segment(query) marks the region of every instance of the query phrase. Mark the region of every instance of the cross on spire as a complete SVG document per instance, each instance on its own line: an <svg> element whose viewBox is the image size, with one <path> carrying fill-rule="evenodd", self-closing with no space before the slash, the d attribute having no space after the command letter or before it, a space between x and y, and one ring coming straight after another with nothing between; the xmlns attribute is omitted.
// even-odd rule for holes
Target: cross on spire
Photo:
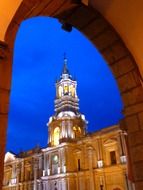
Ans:
<svg viewBox="0 0 143 190"><path fill-rule="evenodd" d="M63 68L62 75L65 74L66 74L70 75L69 71L67 67L67 62L66 53L64 53L64 64Z"/></svg>

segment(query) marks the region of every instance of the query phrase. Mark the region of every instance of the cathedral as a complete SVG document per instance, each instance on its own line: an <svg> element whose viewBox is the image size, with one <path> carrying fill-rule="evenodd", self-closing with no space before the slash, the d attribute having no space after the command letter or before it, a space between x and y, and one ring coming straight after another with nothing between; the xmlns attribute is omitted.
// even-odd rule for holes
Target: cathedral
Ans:
<svg viewBox="0 0 143 190"><path fill-rule="evenodd" d="M126 147L125 143L126 133L120 129L118 125L111 126L92 133L88 133L87 128L87 122L85 116L79 112L79 101L77 93L77 81L73 79L67 67L67 59L64 57L64 65L62 73L59 79L56 83L55 114L49 118L47 125L48 129L48 143L46 148L37 147L31 150L24 152L22 152L17 155L11 152L6 152L5 158L3 186L3 190L132 190L133 188L127 176L127 170Z"/></svg>

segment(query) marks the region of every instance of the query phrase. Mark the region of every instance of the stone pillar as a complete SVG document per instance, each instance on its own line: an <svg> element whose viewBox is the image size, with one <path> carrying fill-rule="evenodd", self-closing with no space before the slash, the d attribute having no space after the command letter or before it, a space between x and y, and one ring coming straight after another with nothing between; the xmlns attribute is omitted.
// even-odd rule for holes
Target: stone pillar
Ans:
<svg viewBox="0 0 143 190"><path fill-rule="evenodd" d="M38 172L37 174L38 168L38 160L37 157L34 161L34 190L37 190L37 176Z"/></svg>
<svg viewBox="0 0 143 190"><path fill-rule="evenodd" d="M20 178L19 180L20 169L20 165L17 165L16 172L17 175L16 180L17 185L16 190L19 190L19 182Z"/></svg>
<svg viewBox="0 0 143 190"><path fill-rule="evenodd" d="M12 57L10 56L11 52L8 50L8 46L5 43L0 41L0 172L0 189L2 188L3 178L3 171L5 150L6 140L6 134L8 115L9 99L10 91L11 71L11 60L8 60Z"/></svg>
<svg viewBox="0 0 143 190"><path fill-rule="evenodd" d="M70 118L67 122L67 131L68 135L66 135L70 138L72 138L72 132L71 127L71 123Z"/></svg>
<svg viewBox="0 0 143 190"><path fill-rule="evenodd" d="M60 159L59 157L60 161L60 168L62 169L60 169L62 173L65 173L67 168L66 167L66 158L65 153L66 155L65 149L61 149L60 152L59 156L60 154Z"/></svg>
<svg viewBox="0 0 143 190"><path fill-rule="evenodd" d="M23 182L24 180L24 160L22 160L21 165L21 177L20 181Z"/></svg>
<svg viewBox="0 0 143 190"><path fill-rule="evenodd" d="M43 176L46 176L47 174L47 156L45 152L44 154L44 165L43 172Z"/></svg>
<svg viewBox="0 0 143 190"><path fill-rule="evenodd" d="M66 134L65 136L65 121L62 121L62 127L61 125L62 131L62 137L60 138L65 138Z"/></svg>
<svg viewBox="0 0 143 190"><path fill-rule="evenodd" d="M93 168L93 148L92 147L88 147L88 153L89 165L89 169L90 183L90 190L95 190L94 178L94 174L93 171L94 173Z"/></svg>
<svg viewBox="0 0 143 190"><path fill-rule="evenodd" d="M51 162L52 162L51 154L49 154L47 164L47 174L50 175L52 171L52 167L51 164L52 166Z"/></svg>
<svg viewBox="0 0 143 190"><path fill-rule="evenodd" d="M101 139L97 138L97 159L100 160L101 160L101 153L100 144L99 140Z"/></svg>
<svg viewBox="0 0 143 190"><path fill-rule="evenodd" d="M42 154L39 158L39 168L38 166L39 170L39 177L38 178L42 176L43 163Z"/></svg>
<svg viewBox="0 0 143 190"><path fill-rule="evenodd" d="M97 164L98 168L102 168L103 166L103 161L102 148L101 138L99 137L97 140L97 147L98 147L97 151L97 155L98 159Z"/></svg>
<svg viewBox="0 0 143 190"><path fill-rule="evenodd" d="M120 162L123 164L126 163L126 154L127 154L125 141L125 137L123 136L127 135L126 132L124 132L121 130L118 135L118 140L119 150L120 156L119 154L120 158Z"/></svg>
<svg viewBox="0 0 143 190"><path fill-rule="evenodd" d="M143 88L142 83L143 79L132 56L130 54L127 49L122 42L120 39L117 43L113 44L112 44L111 48L107 50L106 48L103 53L106 60L107 60L114 75L118 84L122 98L124 106L123 114L125 116L121 127L123 130L127 132L127 136L126 141L128 152L128 160L127 164L128 168L128 176L133 183L134 181L136 190L138 190L143 189L143 172L141 172L143 169L143 133Z"/></svg>
<svg viewBox="0 0 143 190"><path fill-rule="evenodd" d="M12 179L16 178L16 163L13 163L12 166Z"/></svg>

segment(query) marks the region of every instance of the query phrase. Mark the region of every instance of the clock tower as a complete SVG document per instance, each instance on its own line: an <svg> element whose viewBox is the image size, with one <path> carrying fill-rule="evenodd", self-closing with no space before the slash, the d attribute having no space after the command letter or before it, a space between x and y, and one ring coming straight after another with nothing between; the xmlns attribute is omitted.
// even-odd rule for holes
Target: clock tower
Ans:
<svg viewBox="0 0 143 190"><path fill-rule="evenodd" d="M56 90L55 109L55 113L54 115L50 117L48 124L48 145L51 146L56 146L63 142L72 142L84 136L86 132L86 125L87 121L85 120L85 116L79 112L79 100L77 94L77 81L73 79L68 69L67 64L67 60L68 59L64 58L64 63L62 72L60 78L56 83Z"/></svg>

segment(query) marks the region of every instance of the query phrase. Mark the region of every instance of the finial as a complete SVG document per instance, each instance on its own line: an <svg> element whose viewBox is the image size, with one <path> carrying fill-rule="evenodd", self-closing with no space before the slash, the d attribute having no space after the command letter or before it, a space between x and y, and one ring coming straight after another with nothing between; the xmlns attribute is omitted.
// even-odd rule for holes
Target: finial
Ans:
<svg viewBox="0 0 143 190"><path fill-rule="evenodd" d="M67 66L67 62L66 53L64 53L64 61L63 74L68 74L69 72Z"/></svg>
<svg viewBox="0 0 143 190"><path fill-rule="evenodd" d="M64 51L64 61L66 58L66 53Z"/></svg>
<svg viewBox="0 0 143 190"><path fill-rule="evenodd" d="M66 77L70 78L71 76L68 69L67 64L66 52L65 54L64 52L64 62L62 74L61 76L62 78L65 77L66 74Z"/></svg>
<svg viewBox="0 0 143 190"><path fill-rule="evenodd" d="M64 51L64 65L67 65L67 61L66 54Z"/></svg>

